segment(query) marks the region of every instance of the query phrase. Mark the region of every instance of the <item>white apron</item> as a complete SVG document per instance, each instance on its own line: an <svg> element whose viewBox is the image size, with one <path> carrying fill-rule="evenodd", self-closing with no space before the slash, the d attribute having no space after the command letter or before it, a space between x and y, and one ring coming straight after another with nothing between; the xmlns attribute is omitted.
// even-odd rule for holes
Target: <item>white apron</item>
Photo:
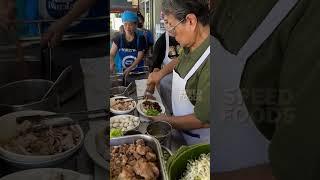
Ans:
<svg viewBox="0 0 320 180"><path fill-rule="evenodd" d="M177 74L175 70L173 71L172 88L172 105L173 115L176 116L182 116L192 114L194 113L194 106L190 101L186 93L186 84L187 82L197 70L206 60L210 53L210 46L209 46L204 53L191 69L185 77L186 78L181 78L178 73ZM187 145L191 145L201 143L210 143L210 128L204 128L200 129L196 129L187 132L185 130L182 134L187 144Z"/></svg>
<svg viewBox="0 0 320 180"><path fill-rule="evenodd" d="M211 96L213 104L213 122L211 130L213 153L212 163L214 172L220 172L229 171L254 166L259 164L268 163L268 150L269 142L259 131L252 120L243 101L240 89L240 81L245 66L248 59L263 43L267 39L295 5L298 0L279 0L264 20L240 50L237 55L228 52L216 38L212 37L211 41L213 50L212 58L212 78L213 96Z"/></svg>

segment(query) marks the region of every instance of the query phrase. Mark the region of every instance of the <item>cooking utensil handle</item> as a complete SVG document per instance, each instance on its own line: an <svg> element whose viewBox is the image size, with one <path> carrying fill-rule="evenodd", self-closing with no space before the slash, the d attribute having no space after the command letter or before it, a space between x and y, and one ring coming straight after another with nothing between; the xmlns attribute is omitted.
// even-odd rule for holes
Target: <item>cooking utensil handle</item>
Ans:
<svg viewBox="0 0 320 180"><path fill-rule="evenodd" d="M108 111L105 109L97 109L99 110L84 111L74 112L62 113L50 115L35 115L19 117L16 119L17 123L21 123L26 120L34 121L38 120L54 118L63 117L73 115L83 115L98 114L103 113L108 114Z"/></svg>
<svg viewBox="0 0 320 180"><path fill-rule="evenodd" d="M105 119L110 116L106 115L105 116L101 116L92 118L84 118L84 119L68 121L64 122L60 122L56 124L51 125L41 124L32 128L32 131L38 131L47 129L51 127L55 127L55 128L59 127L63 127L73 125L78 124L82 122L91 121L96 121L100 120Z"/></svg>

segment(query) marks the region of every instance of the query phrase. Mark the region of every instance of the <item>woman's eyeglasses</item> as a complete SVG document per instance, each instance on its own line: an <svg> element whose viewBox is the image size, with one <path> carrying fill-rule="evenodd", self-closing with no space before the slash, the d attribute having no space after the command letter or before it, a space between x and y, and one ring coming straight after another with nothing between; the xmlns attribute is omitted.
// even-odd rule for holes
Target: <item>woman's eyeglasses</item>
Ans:
<svg viewBox="0 0 320 180"><path fill-rule="evenodd" d="M180 20L177 24L170 28L166 30L168 32L172 34L175 34L175 28L185 20L186 19L181 19L183 20Z"/></svg>

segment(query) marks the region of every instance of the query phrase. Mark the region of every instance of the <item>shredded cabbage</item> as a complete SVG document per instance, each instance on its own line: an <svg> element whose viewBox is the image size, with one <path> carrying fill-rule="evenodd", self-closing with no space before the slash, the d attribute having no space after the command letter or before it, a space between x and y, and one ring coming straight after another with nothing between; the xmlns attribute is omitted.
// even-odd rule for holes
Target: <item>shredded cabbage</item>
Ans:
<svg viewBox="0 0 320 180"><path fill-rule="evenodd" d="M187 163L187 167L186 171L183 173L183 177L179 180L210 180L210 155L208 154L201 154L199 158L196 160L190 160L188 164Z"/></svg>

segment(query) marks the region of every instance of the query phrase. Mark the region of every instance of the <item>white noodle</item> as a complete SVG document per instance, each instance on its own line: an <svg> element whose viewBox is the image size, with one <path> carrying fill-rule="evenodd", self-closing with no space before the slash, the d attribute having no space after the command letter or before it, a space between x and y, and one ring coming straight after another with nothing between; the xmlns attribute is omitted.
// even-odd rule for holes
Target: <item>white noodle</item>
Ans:
<svg viewBox="0 0 320 180"><path fill-rule="evenodd" d="M201 154L199 158L196 160L192 160L187 164L187 168L185 172L183 173L183 177L179 180L210 180L210 155L208 154Z"/></svg>

